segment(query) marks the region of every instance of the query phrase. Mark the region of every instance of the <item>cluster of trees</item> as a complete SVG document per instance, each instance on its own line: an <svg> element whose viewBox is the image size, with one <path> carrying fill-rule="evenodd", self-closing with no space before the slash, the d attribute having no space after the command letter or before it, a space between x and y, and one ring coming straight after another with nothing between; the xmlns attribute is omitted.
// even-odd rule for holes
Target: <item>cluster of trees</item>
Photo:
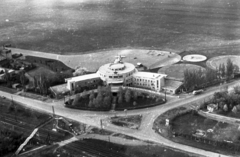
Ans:
<svg viewBox="0 0 240 157"><path fill-rule="evenodd" d="M51 83L50 82L44 75L42 75L38 78L34 77L34 88L35 92L37 92L43 95L47 95L49 92L49 88Z"/></svg>
<svg viewBox="0 0 240 157"><path fill-rule="evenodd" d="M109 86L104 87L102 86L98 86L97 92L97 96L92 92L90 93L89 98L89 102L88 106L90 107L101 108L110 108L110 107L112 103L112 96L111 87Z"/></svg>
<svg viewBox="0 0 240 157"><path fill-rule="evenodd" d="M187 91L192 91L192 90L200 88L207 85L206 83L212 83L218 79L216 71L209 68L205 69L207 70L198 69L200 70L195 70L189 71L191 70L185 70L184 73L184 87L186 90Z"/></svg>
<svg viewBox="0 0 240 157"><path fill-rule="evenodd" d="M239 68L238 66L233 64L233 62L229 59L228 58L226 65L224 63L219 65L219 67L215 70L208 68L205 70L200 69L198 70L185 70L184 73L184 87L186 91L191 91L195 89L204 88L207 86L217 83L224 79L228 80L234 77L234 73L239 72Z"/></svg>
<svg viewBox="0 0 240 157"><path fill-rule="evenodd" d="M98 86L97 92L96 94L93 90L89 93L85 90L81 93L77 94L73 100L69 100L68 103L69 104L76 107L98 108L101 109L109 109L113 103L114 104L118 105L118 107L123 107L141 105L148 105L148 103L158 102L162 101L161 97L157 95L139 92L139 91L132 90L128 88L123 89L122 87L119 87L119 90L116 96L117 97L113 97L110 86L105 86L107 87L102 86Z"/></svg>
<svg viewBox="0 0 240 157"><path fill-rule="evenodd" d="M228 80L232 78L234 74L235 73L239 72L239 67L237 65L233 64L233 62L229 59L228 58L226 65L224 63L220 64L217 70L219 74L220 77Z"/></svg>
<svg viewBox="0 0 240 157"><path fill-rule="evenodd" d="M128 88L122 89L124 88L120 87L117 95L117 104L121 106L125 103L126 104L133 104L131 105L135 106L141 102L137 101L141 99L138 98L146 99L150 99L156 101L154 102L159 102L161 99L162 98L153 94L147 94L137 91L134 90L134 91Z"/></svg>
<svg viewBox="0 0 240 157"><path fill-rule="evenodd" d="M5 73L4 80L7 84L7 87L11 87L12 85L12 79L10 74L6 68L4 72Z"/></svg>
<svg viewBox="0 0 240 157"><path fill-rule="evenodd" d="M94 108L110 108L110 107L112 103L113 97L112 99L111 87L109 86L104 87L102 86L98 86L97 93L94 93L94 91L91 91L89 94L85 89L82 93L78 94L77 94L72 103L73 106L85 107Z"/></svg>
<svg viewBox="0 0 240 157"><path fill-rule="evenodd" d="M77 67L73 74L73 76L79 76L84 75L90 73L87 68L83 67Z"/></svg>
<svg viewBox="0 0 240 157"><path fill-rule="evenodd" d="M212 99L208 102L204 103L202 107L200 108L206 108L208 104L213 103L218 105L218 112L227 112L231 111L236 114L237 113L240 111L240 86L236 86L235 88L234 86L234 92L229 93L227 89L228 88L226 88L219 92L214 93L214 95Z"/></svg>

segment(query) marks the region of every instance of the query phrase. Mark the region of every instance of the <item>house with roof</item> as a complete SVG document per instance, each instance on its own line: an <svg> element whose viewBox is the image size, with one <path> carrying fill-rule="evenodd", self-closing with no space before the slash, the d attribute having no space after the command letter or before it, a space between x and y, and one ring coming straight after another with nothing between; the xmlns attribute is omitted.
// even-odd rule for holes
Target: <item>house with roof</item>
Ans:
<svg viewBox="0 0 240 157"><path fill-rule="evenodd" d="M216 104L209 104L208 106L207 104L207 109L209 112L213 112L217 110L218 110L218 105Z"/></svg>

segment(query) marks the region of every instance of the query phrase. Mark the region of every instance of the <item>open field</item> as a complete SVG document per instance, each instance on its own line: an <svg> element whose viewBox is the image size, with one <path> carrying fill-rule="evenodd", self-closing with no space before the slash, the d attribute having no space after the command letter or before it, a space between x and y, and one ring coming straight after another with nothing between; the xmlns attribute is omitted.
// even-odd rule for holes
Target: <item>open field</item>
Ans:
<svg viewBox="0 0 240 157"><path fill-rule="evenodd" d="M174 52L193 51L196 53L203 50L207 53L220 53L220 51L230 54L234 51L239 53L240 33L240 29L239 10L240 4L238 0L170 0L135 1L127 0L123 1L113 0L106 0L98 1L94 0L88 1L63 1L59 4L54 0L42 1L34 0L29 3L23 0L1 0L0 5L0 36L1 34L0 44L9 43L18 48L61 54L67 54L72 52L81 53L112 48L127 47L146 47L153 49L160 49Z"/></svg>

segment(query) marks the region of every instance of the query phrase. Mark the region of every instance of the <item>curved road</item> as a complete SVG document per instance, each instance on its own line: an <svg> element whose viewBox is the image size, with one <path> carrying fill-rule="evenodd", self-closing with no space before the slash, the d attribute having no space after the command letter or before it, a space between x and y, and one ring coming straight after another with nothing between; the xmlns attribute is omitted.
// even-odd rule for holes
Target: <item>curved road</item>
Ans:
<svg viewBox="0 0 240 157"><path fill-rule="evenodd" d="M207 151L189 146L188 146L173 142L156 134L152 128L153 123L156 118L163 113L169 110L177 107L191 104L192 106L197 105L205 100L210 98L214 93L220 89L220 87L214 87L209 89L202 94L197 96L190 96L184 97L170 101L164 105L153 107L152 108L127 111L127 115L143 114L143 119L139 130L134 130L126 128L116 126L111 124L107 121L103 120L103 127L107 130L124 134L143 140L152 141L164 145L175 148L180 149L184 151L204 156L215 157L219 157L218 153ZM125 115L125 112L119 111L114 113L110 112L99 112L83 111L66 108L63 105L63 100L50 102L48 101L40 101L28 98L13 94L5 93L7 92L0 91L0 95L1 95L20 103L25 106L38 110L50 113L52 112L52 106L54 106L56 114L62 116L87 124L101 128L100 127L100 120L116 115ZM239 85L239 81L235 81L228 84L230 88L229 89L237 85ZM226 156L221 154L221 157Z"/></svg>

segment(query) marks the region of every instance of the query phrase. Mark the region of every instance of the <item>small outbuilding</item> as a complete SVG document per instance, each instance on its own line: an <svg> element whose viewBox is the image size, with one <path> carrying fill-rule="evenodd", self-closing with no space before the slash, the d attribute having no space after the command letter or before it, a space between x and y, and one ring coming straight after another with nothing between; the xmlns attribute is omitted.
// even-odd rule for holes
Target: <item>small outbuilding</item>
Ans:
<svg viewBox="0 0 240 157"><path fill-rule="evenodd" d="M216 104L211 104L207 105L207 109L210 113L211 112L218 110L218 105Z"/></svg>

